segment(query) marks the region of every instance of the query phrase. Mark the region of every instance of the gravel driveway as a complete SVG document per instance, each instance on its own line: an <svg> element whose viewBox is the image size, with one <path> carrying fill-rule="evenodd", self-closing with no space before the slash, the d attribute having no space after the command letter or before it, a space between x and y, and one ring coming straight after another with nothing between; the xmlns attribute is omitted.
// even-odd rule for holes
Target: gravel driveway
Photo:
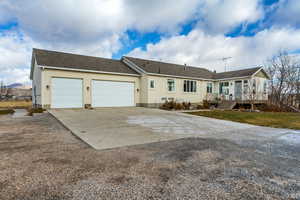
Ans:
<svg viewBox="0 0 300 200"><path fill-rule="evenodd" d="M286 138L259 141L252 138L243 137L237 140L224 137L206 137L188 138L134 146L102 151L94 150L76 138L51 116L46 113L32 117L14 118L0 115L0 199L44 200L79 199L174 199L300 199L300 148L297 138L285 133ZM130 118L131 122L137 122L137 118ZM239 134L243 135L242 130Z"/></svg>

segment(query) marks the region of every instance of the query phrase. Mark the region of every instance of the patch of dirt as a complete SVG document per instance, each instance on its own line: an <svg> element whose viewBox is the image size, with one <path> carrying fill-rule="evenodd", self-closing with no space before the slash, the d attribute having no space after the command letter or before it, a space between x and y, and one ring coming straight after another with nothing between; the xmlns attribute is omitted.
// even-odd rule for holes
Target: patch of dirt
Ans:
<svg viewBox="0 0 300 200"><path fill-rule="evenodd" d="M294 153L292 158L286 157L277 158L278 154L268 152L261 144L250 145L251 141L247 142L248 146L241 146L227 140L192 138L101 151L94 150L76 138L48 114L44 113L36 116L16 119L6 118L0 118L0 199L48 200L91 199L218 199L299 199L300 177L300 166L299 155L294 148L276 145L276 151L284 149L293 149Z"/></svg>

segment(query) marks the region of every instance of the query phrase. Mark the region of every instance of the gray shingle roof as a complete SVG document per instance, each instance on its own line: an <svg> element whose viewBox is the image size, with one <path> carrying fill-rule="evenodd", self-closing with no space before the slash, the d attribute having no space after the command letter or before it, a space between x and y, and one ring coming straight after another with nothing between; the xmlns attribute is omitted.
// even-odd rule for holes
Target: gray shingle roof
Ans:
<svg viewBox="0 0 300 200"><path fill-rule="evenodd" d="M103 72L122 73L127 74L138 75L140 74L128 66L121 60L116 60L97 57L87 56L53 51L38 49L33 49L33 54L35 57L38 65L46 66L51 67L57 67L69 69L87 70ZM137 58L129 57L125 57L147 73L161 74L163 75L178 76L194 78L207 79L225 79L230 78L251 76L261 68L259 67L246 69L219 73L215 73L203 68L181 65Z"/></svg>
<svg viewBox="0 0 300 200"><path fill-rule="evenodd" d="M212 72L204 68L194 67L182 65L168 63L162 62L143 59L130 57L125 57L142 69L147 73L151 73L167 75L181 76L194 78L211 79L224 79L238 77L244 77L253 75L256 72L261 68L259 67L258 67L246 69L234 71L231 71L219 73Z"/></svg>
<svg viewBox="0 0 300 200"><path fill-rule="evenodd" d="M260 69L262 67L257 67L253 68L243 69L241 70L231 71L219 73L214 73L216 74L212 77L215 79L224 79L228 78L243 77L250 76L252 75Z"/></svg>
<svg viewBox="0 0 300 200"><path fill-rule="evenodd" d="M197 78L209 79L213 78L214 73L206 69L202 68L188 66L169 63L162 62L143 59L130 57L124 57L126 58L148 73L162 74L165 75L182 76L186 77Z"/></svg>
<svg viewBox="0 0 300 200"><path fill-rule="evenodd" d="M53 51L37 49L33 49L34 54L38 65L53 67L57 67L66 68L86 70L99 71L130 74L138 75L138 73L119 60L116 60L96 57L80 55L73 54Z"/></svg>

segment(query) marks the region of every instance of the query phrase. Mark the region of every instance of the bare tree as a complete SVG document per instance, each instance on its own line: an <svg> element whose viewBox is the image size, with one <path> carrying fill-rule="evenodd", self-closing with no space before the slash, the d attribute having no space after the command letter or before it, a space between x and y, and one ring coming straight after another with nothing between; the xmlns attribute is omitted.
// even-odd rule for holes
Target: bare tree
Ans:
<svg viewBox="0 0 300 200"><path fill-rule="evenodd" d="M1 79L0 88L0 101L5 94L5 87L3 82Z"/></svg>
<svg viewBox="0 0 300 200"><path fill-rule="evenodd" d="M296 106L298 103L298 109L300 109L300 62L298 62L297 65L297 72L295 85L296 91L295 100Z"/></svg>
<svg viewBox="0 0 300 200"><path fill-rule="evenodd" d="M270 83L270 99L271 103L275 104L281 107L284 105L288 104L288 100L291 94L295 93L296 89L297 77L297 62L293 57L289 55L285 52L284 51L280 51L277 56L270 60L266 68L266 70L271 78Z"/></svg>
<svg viewBox="0 0 300 200"><path fill-rule="evenodd" d="M245 100L246 98L249 102L251 106L251 110L253 111L254 110L254 106L255 102L258 98L259 95L258 94L257 85L260 85L259 80L257 80L254 78L247 80L247 84L243 83L244 85L244 94Z"/></svg>

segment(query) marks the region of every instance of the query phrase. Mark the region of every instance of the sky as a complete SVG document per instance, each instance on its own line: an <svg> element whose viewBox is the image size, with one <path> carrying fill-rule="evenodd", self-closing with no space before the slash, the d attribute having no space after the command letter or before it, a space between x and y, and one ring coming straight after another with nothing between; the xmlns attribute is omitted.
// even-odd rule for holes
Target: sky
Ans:
<svg viewBox="0 0 300 200"><path fill-rule="evenodd" d="M234 70L263 65L280 51L285 51L296 55L300 54L300 0L175 0L142 0L6 0L0 0L0 79L7 84L18 82L28 84L30 83L29 77L32 48L37 48L110 58L119 59L124 55L207 68L221 72L225 70L222 58L232 57L226 61L227 70Z"/></svg>

